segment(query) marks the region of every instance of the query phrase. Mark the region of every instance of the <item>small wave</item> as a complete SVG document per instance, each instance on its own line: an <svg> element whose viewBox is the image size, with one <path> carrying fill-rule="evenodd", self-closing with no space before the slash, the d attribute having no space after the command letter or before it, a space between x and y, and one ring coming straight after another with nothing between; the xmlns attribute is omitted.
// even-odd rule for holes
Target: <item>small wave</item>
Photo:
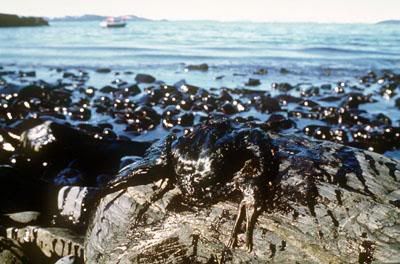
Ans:
<svg viewBox="0 0 400 264"><path fill-rule="evenodd" d="M364 54L371 55L385 55L400 56L400 54L399 53L378 51L366 50L356 49L358 50L352 49L345 49L329 47L311 47L313 48L309 48L299 49L298 51L315 54L351 54L360 55Z"/></svg>

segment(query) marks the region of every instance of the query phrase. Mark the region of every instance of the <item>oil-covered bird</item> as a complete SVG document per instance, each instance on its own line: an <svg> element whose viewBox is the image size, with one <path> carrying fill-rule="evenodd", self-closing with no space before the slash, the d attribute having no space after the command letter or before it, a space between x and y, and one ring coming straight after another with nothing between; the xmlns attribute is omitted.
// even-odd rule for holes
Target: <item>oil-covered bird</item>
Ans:
<svg viewBox="0 0 400 264"><path fill-rule="evenodd" d="M189 133L177 138L172 134L149 148L143 159L133 163L122 169L115 179L109 183L104 194L114 192L135 185L145 184L166 177L181 190L185 203L190 206L199 207L214 203L223 199L227 199L235 193L240 192L242 196L235 224L227 246L234 247L237 241L237 236L244 218L246 225L246 249L252 251L252 235L257 216L262 209L269 191L269 186L279 172L279 161L277 149L273 144L267 133L258 128L241 127L228 120L220 120L198 125Z"/></svg>

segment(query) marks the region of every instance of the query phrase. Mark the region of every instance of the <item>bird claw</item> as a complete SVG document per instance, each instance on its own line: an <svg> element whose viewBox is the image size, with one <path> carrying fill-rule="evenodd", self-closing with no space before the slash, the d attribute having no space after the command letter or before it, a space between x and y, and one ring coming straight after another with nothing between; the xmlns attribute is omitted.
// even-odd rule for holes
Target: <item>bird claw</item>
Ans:
<svg viewBox="0 0 400 264"><path fill-rule="evenodd" d="M251 253L253 248L253 244L250 242L246 242L246 251L249 253Z"/></svg>
<svg viewBox="0 0 400 264"><path fill-rule="evenodd" d="M231 237L228 242L227 245L228 248L232 249L236 246L237 240L236 238L232 237Z"/></svg>

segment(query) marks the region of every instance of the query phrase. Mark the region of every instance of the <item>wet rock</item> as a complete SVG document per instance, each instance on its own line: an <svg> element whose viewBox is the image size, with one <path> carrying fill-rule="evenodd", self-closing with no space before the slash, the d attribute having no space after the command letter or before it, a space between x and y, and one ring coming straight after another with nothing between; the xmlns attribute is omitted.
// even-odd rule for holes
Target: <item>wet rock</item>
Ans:
<svg viewBox="0 0 400 264"><path fill-rule="evenodd" d="M281 108L278 100L269 96L263 95L262 96L258 96L254 98L255 104L256 109L262 112L270 112L268 113L279 111L281 110Z"/></svg>
<svg viewBox="0 0 400 264"><path fill-rule="evenodd" d="M400 98L397 98L395 101L395 106L398 108L400 108Z"/></svg>
<svg viewBox="0 0 400 264"><path fill-rule="evenodd" d="M371 152L366 152L327 142L317 142L298 137L278 137L273 142L279 146L281 161L279 181L271 183L274 187L270 194L271 207L259 216L253 235L254 247L251 253L244 251L244 241L240 238L236 248L230 249L225 246L235 220L237 201L228 199L199 208L185 206L180 189L168 187L168 180L128 187L125 191L109 194L101 200L88 230L85 246L87 261L94 260L101 262L129 262L134 259L142 263L164 262L169 263L184 263L188 261L202 263L218 262L237 263L249 262L253 263L282 262L321 263L362 262L396 262L400 257L400 251L396 245L400 242L397 235L400 229L400 215L397 207L390 202L399 198L399 188L400 166L399 162Z"/></svg>
<svg viewBox="0 0 400 264"><path fill-rule="evenodd" d="M380 95L381 95L385 97L389 97L389 98L393 97L397 95L396 91L399 86L399 84L395 83L390 83L392 84L387 84L381 87L379 90Z"/></svg>
<svg viewBox="0 0 400 264"><path fill-rule="evenodd" d="M247 86L257 86L261 85L261 83L259 79L254 79L250 78L245 84Z"/></svg>
<svg viewBox="0 0 400 264"><path fill-rule="evenodd" d="M317 139L327 140L342 143L342 144L348 142L348 138L347 134L344 130L340 129L337 129L326 126L308 125L310 126L306 126L303 130L305 135L307 135Z"/></svg>
<svg viewBox="0 0 400 264"><path fill-rule="evenodd" d="M82 172L77 169L71 168L65 168L57 174L53 180L53 184L57 186L74 185L83 185L84 181L86 177L85 176Z"/></svg>
<svg viewBox="0 0 400 264"><path fill-rule="evenodd" d="M1 70L0 72L0 76L2 76L13 75L17 73L14 71Z"/></svg>
<svg viewBox="0 0 400 264"><path fill-rule="evenodd" d="M237 108L232 104L228 102L224 104L221 107L221 111L225 114L229 115L233 115L233 114L237 113Z"/></svg>
<svg viewBox="0 0 400 264"><path fill-rule="evenodd" d="M48 170L54 170L53 174L46 174L50 181L62 170L66 168L73 161L76 163L74 169L78 169L82 174L87 176L84 180L85 184L95 185L95 178L98 174L107 173L115 173L118 169L120 158L127 155L142 155L149 145L149 143L107 139L108 135L104 133L104 138L98 134L91 135L78 130L66 125L50 121L45 122L22 133L21 137L21 141L24 152L34 157L36 161L46 163Z"/></svg>
<svg viewBox="0 0 400 264"><path fill-rule="evenodd" d="M87 220L88 208L91 208L94 202L94 198L98 190L95 188L82 187L74 186L64 186L58 191L57 202L57 208L60 216L56 221L61 221L60 217L63 218L62 220L69 223L73 225L85 225Z"/></svg>
<svg viewBox="0 0 400 264"><path fill-rule="evenodd" d="M110 73L111 71L111 69L109 68L97 68L96 71L98 73Z"/></svg>
<svg viewBox="0 0 400 264"><path fill-rule="evenodd" d="M309 108L311 108L318 107L319 105L319 104L311 100L303 100L299 102L299 105Z"/></svg>
<svg viewBox="0 0 400 264"><path fill-rule="evenodd" d="M286 118L285 116L278 114L272 114L265 123L265 126L264 126L267 130L280 131L296 127L296 123L295 122L291 120Z"/></svg>
<svg viewBox="0 0 400 264"><path fill-rule="evenodd" d="M221 90L219 97L220 100L223 101L233 101L233 98L227 90L223 89L224 90Z"/></svg>
<svg viewBox="0 0 400 264"><path fill-rule="evenodd" d="M329 102L331 102L338 101L342 98L338 96L325 96L327 97L323 97L319 99L320 101Z"/></svg>
<svg viewBox="0 0 400 264"><path fill-rule="evenodd" d="M0 236L0 263L7 264L21 264L28 263L28 259L24 253L22 248L21 245L10 239L5 238Z"/></svg>
<svg viewBox="0 0 400 264"><path fill-rule="evenodd" d="M370 123L369 124L373 126L390 126L392 125L392 121L391 121L390 117L389 117L384 114L381 113L373 115L372 116L370 119Z"/></svg>
<svg viewBox="0 0 400 264"><path fill-rule="evenodd" d="M265 68L260 68L262 69L258 69L258 70L254 72L254 74L259 75L264 75L268 74L268 70Z"/></svg>
<svg viewBox="0 0 400 264"><path fill-rule="evenodd" d="M281 92L287 92L293 89L294 87L288 83L273 83L272 86L272 88L277 90Z"/></svg>
<svg viewBox="0 0 400 264"><path fill-rule="evenodd" d="M135 78L135 81L139 83L153 83L157 80L152 76L147 74L137 74Z"/></svg>
<svg viewBox="0 0 400 264"><path fill-rule="evenodd" d="M204 63L203 64L193 65L188 65L185 69L189 70L190 71L208 71L209 67L208 64Z"/></svg>
<svg viewBox="0 0 400 264"><path fill-rule="evenodd" d="M343 101L340 106L349 109L354 108L358 108L359 105L363 104L376 102L377 101L372 98L372 94L366 95L359 93L348 93Z"/></svg>
<svg viewBox="0 0 400 264"><path fill-rule="evenodd" d="M306 97L317 96L320 94L320 89L317 87L311 87L307 89L306 89L301 92L301 95Z"/></svg>
<svg viewBox="0 0 400 264"><path fill-rule="evenodd" d="M119 168L121 169L135 162L137 162L143 159L142 157L136 156L124 156L126 157L122 157L121 159Z"/></svg>
<svg viewBox="0 0 400 264"><path fill-rule="evenodd" d="M115 99L116 98L126 98L132 96L138 95L141 91L137 84L133 84L135 85L131 85L124 88L122 88L114 92Z"/></svg>
<svg viewBox="0 0 400 264"><path fill-rule="evenodd" d="M107 86L102 87L100 90L101 92L106 93L112 93L118 91L118 89L112 86L107 85Z"/></svg>
<svg viewBox="0 0 400 264"><path fill-rule="evenodd" d="M121 79L118 78L114 80L110 83L114 85L115 85L120 88L126 86L128 83L125 81Z"/></svg>
<svg viewBox="0 0 400 264"><path fill-rule="evenodd" d="M178 125L185 127L193 126L194 122L194 118L195 118L193 114L191 113L185 113L179 116L177 122L178 120Z"/></svg>
<svg viewBox="0 0 400 264"><path fill-rule="evenodd" d="M319 113L312 112L305 110L296 110L298 109L291 111L288 112L288 117L291 117L299 119L302 118L311 119L313 120L321 118Z"/></svg>
<svg viewBox="0 0 400 264"><path fill-rule="evenodd" d="M78 105L76 105L69 108L68 109L68 114L72 120L88 121L91 117L91 110L88 108L82 107Z"/></svg>
<svg viewBox="0 0 400 264"><path fill-rule="evenodd" d="M79 77L77 75L71 72L64 72L62 76L63 78L67 78L76 79Z"/></svg>
<svg viewBox="0 0 400 264"><path fill-rule="evenodd" d="M36 77L36 72L34 71L19 71L19 76L22 77Z"/></svg>
<svg viewBox="0 0 400 264"><path fill-rule="evenodd" d="M26 211L22 212L19 212L15 213L5 214L4 217L8 218L8 221L12 221L19 224L35 224L37 223L40 216L40 212L34 211Z"/></svg>
<svg viewBox="0 0 400 264"><path fill-rule="evenodd" d="M284 105L285 105L289 103L298 103L302 101L302 99L298 97L287 94L281 94L283 95L278 95L274 97L275 99L279 100L280 103Z"/></svg>
<svg viewBox="0 0 400 264"><path fill-rule="evenodd" d="M288 74L289 72L289 70L285 68L281 68L280 71L281 74Z"/></svg>
<svg viewBox="0 0 400 264"><path fill-rule="evenodd" d="M40 181L35 179L28 173L25 174L23 170L19 170L7 165L0 165L0 213L6 213L36 210L38 211L42 210L45 198L46 188L46 184Z"/></svg>

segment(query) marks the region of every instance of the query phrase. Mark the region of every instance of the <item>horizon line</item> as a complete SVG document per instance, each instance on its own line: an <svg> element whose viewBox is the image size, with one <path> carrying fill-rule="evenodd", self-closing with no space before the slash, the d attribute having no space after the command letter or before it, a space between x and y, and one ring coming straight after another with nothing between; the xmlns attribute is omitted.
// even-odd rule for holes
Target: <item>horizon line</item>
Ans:
<svg viewBox="0 0 400 264"><path fill-rule="evenodd" d="M262 23L275 23L294 24L298 24L302 23L307 24L366 24L376 24L381 22L390 21L400 21L400 18L389 18L381 20L373 21L338 21L334 20L330 21L326 20L327 21L305 20L303 21L299 20L295 21L281 20L268 20L236 19L226 19L198 18L194 19L186 18L177 18L173 19L163 18L154 18L141 16L133 14L115 15L98 14L94 13L74 14L57 15L53 16L42 15L18 14L4 13L0 12L0 14L7 14L20 16L25 17L30 17L28 16L37 17L41 17L49 19L53 19L69 17L79 17L91 15L96 16L113 17L134 16L139 18L146 19L152 21L159 21L182 22L200 22L202 21L227 23L232 22Z"/></svg>

